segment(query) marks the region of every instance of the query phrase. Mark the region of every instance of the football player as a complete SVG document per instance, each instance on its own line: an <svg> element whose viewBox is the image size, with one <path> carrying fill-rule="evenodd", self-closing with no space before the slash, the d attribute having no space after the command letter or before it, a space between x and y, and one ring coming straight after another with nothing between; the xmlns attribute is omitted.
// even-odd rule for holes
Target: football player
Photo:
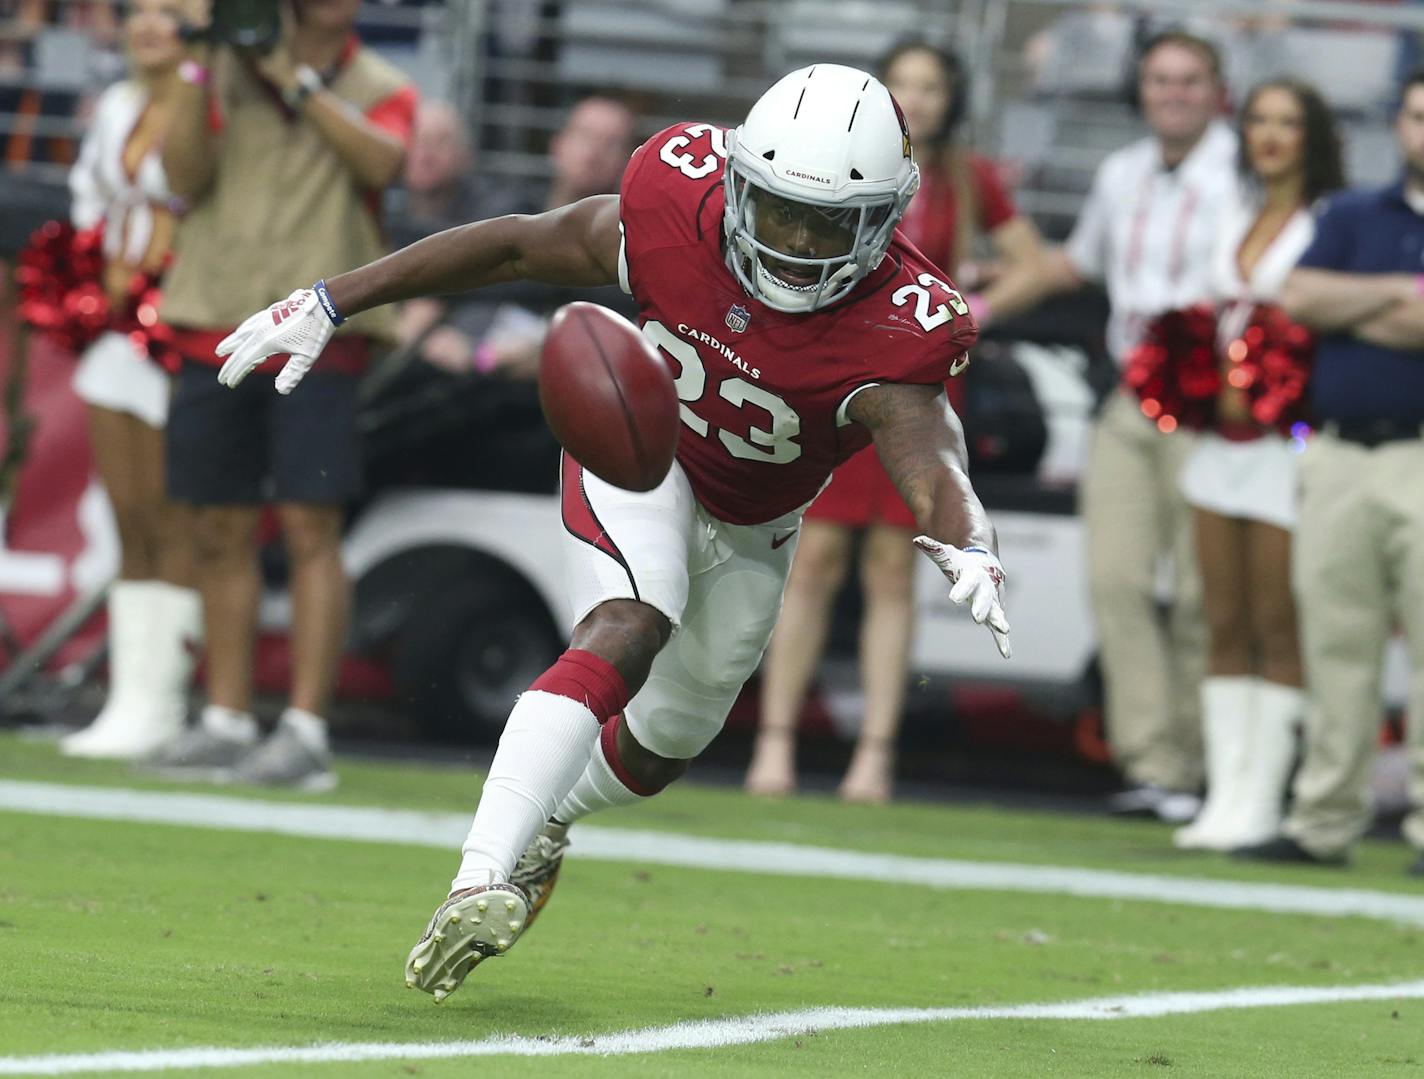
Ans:
<svg viewBox="0 0 1424 1079"><path fill-rule="evenodd" d="M219 346L222 383L235 385L271 354L287 354L275 389L292 393L342 319L377 305L520 279L575 286L618 284L638 302L642 327L673 371L684 425L672 471L656 490L639 494L612 487L565 457L561 493L574 630L570 649L517 700L498 745L451 890L407 960L406 982L444 1000L476 964L514 945L545 903L561 866L568 824L602 808L635 803L675 781L719 731L738 692L760 661L778 613L801 515L836 465L872 441L923 531L914 542L948 577L951 597L989 627L1005 659L1010 651L995 533L968 479L962 428L945 400L944 380L962 366L978 332L963 298L895 228L919 183L902 114L883 84L850 67L822 64L791 73L766 92L735 131L693 122L666 128L633 153L619 195L590 198L550 213L483 220L438 234L371 264L315 284L252 316Z"/></svg>

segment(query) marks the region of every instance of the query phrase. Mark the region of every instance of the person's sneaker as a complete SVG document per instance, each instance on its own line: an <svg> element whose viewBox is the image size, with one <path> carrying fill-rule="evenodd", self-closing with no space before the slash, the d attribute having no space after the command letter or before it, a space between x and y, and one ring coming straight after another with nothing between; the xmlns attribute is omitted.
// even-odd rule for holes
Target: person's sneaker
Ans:
<svg viewBox="0 0 1424 1079"><path fill-rule="evenodd" d="M298 732L297 728L284 717L269 737L240 760L231 770L230 780L239 784L292 787L309 792L328 792L337 786L337 778L331 767L331 754L327 749L314 746Z"/></svg>
<svg viewBox="0 0 1424 1079"><path fill-rule="evenodd" d="M525 924L525 930L532 924L548 900L556 884L568 844L568 825L551 820L539 834L534 837L517 862L509 879L526 893L529 903L529 911Z"/></svg>
<svg viewBox="0 0 1424 1079"><path fill-rule="evenodd" d="M503 955L519 938L530 920L529 896L518 885L505 881L482 885L460 891L446 900L434 913L421 939L409 954L405 969L405 985L433 994L437 1004L460 986L473 968L486 959Z"/></svg>
<svg viewBox="0 0 1424 1079"><path fill-rule="evenodd" d="M1232 857L1241 860L1343 867L1348 859L1343 852L1326 855L1312 852L1302 846L1295 840L1287 836L1278 836L1265 842L1237 848L1231 851Z"/></svg>
<svg viewBox="0 0 1424 1079"><path fill-rule="evenodd" d="M144 763L146 769L167 777L220 780L229 778L233 768L254 749L253 743L219 736L200 724L185 730L158 748Z"/></svg>
<svg viewBox="0 0 1424 1079"><path fill-rule="evenodd" d="M1195 818L1202 806L1202 800L1196 793L1168 789L1152 784L1139 784L1127 788L1111 796L1108 801L1108 811L1114 815L1128 817L1153 817L1164 822L1174 824L1186 824Z"/></svg>

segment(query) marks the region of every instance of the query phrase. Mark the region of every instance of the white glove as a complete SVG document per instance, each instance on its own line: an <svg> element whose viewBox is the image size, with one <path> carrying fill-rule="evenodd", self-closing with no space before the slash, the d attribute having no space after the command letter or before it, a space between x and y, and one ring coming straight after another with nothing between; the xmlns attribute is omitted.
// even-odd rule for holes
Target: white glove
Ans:
<svg viewBox="0 0 1424 1079"><path fill-rule="evenodd" d="M1012 653L1009 637L1010 629L1003 605L1002 588L1006 575L996 555L979 547L957 548L921 534L914 539L915 545L932 559L951 584L950 600L957 604L968 603L971 615L977 623L988 625L1003 658L1008 659Z"/></svg>
<svg viewBox="0 0 1424 1079"><path fill-rule="evenodd" d="M229 357L218 372L219 382L229 387L234 387L272 354L287 353L290 358L275 379L277 392L285 395L292 391L311 367L336 328L313 289L299 289L288 297L249 317L216 347L216 355Z"/></svg>

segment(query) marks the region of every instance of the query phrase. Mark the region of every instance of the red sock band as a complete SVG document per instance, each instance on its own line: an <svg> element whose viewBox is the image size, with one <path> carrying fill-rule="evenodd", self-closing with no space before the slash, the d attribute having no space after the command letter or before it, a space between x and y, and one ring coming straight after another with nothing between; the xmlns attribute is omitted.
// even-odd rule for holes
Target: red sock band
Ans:
<svg viewBox="0 0 1424 1079"><path fill-rule="evenodd" d="M569 649L531 685L530 689L556 694L584 704L594 715L600 724L604 724L627 705L629 696L625 682L618 670L602 658L588 651Z"/></svg>
<svg viewBox="0 0 1424 1079"><path fill-rule="evenodd" d="M622 714L616 714L602 726L600 733L600 749L605 759L618 781L634 794L644 797L649 797L659 792L663 787L650 787L637 781L628 770L622 760L617 747L617 733L623 722Z"/></svg>

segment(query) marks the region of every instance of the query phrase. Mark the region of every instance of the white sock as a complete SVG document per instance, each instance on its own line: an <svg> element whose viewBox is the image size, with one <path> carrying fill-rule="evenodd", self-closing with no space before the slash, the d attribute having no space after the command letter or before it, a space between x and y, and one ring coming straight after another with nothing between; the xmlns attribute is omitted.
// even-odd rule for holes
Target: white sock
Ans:
<svg viewBox="0 0 1424 1079"><path fill-rule="evenodd" d="M260 732L253 714L218 705L208 704L202 710L200 722L204 729L216 737L252 746L258 741Z"/></svg>
<svg viewBox="0 0 1424 1079"><path fill-rule="evenodd" d="M565 824L571 823L599 810L638 803L646 797L632 791L619 780L607 760L601 745L596 745L585 770L573 788L556 809L553 815L556 820Z"/></svg>
<svg viewBox="0 0 1424 1079"><path fill-rule="evenodd" d="M461 868L451 884L451 893L473 886L507 879L520 855L546 822L585 769L598 735L599 725L592 711L579 701L543 691L533 690L523 693L516 702L500 740L469 833L463 845Z"/></svg>
<svg viewBox="0 0 1424 1079"><path fill-rule="evenodd" d="M282 713L279 722L292 728L302 742L314 752L324 754L329 752L329 742L326 721L321 717L309 711L289 706Z"/></svg>

